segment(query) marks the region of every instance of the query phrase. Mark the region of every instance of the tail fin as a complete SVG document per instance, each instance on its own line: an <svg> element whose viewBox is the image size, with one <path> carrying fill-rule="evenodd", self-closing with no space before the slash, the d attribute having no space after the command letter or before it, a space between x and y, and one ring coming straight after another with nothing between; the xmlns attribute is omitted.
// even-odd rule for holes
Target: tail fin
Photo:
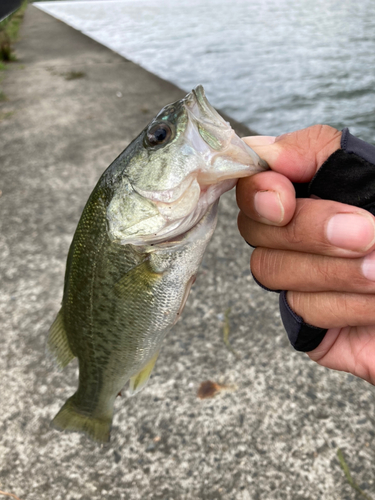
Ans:
<svg viewBox="0 0 375 500"><path fill-rule="evenodd" d="M77 409L71 397L66 402L54 418L51 423L52 426L61 431L73 431L82 432L95 441L101 443L109 442L112 422L112 417L102 418L97 418L80 413Z"/></svg>

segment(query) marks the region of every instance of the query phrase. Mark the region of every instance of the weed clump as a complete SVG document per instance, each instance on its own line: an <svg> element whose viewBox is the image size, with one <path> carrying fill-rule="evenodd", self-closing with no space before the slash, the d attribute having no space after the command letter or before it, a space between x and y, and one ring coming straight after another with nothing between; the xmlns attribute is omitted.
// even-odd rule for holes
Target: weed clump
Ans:
<svg viewBox="0 0 375 500"><path fill-rule="evenodd" d="M18 37L18 33L28 2L27 0L24 0L20 8L12 14L0 22L0 61L10 62L15 60L16 58L12 47L12 43L16 41Z"/></svg>

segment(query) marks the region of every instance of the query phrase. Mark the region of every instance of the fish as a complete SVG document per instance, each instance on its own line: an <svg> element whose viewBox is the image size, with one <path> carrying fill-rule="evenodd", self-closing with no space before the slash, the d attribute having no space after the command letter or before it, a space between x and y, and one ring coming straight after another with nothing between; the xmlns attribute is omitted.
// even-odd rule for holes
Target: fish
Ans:
<svg viewBox="0 0 375 500"><path fill-rule="evenodd" d="M62 306L50 329L47 344L58 365L63 368L77 356L79 365L78 388L52 420L52 426L61 431L79 431L99 443L109 442L116 397L128 383L130 396L145 388L158 357L163 339L180 317L208 243L216 226L219 197L235 186L238 179L267 169L268 165L236 135L232 128L208 102L203 88L200 84L182 99L164 107L150 123L106 169L88 199L75 232L67 257Z"/></svg>

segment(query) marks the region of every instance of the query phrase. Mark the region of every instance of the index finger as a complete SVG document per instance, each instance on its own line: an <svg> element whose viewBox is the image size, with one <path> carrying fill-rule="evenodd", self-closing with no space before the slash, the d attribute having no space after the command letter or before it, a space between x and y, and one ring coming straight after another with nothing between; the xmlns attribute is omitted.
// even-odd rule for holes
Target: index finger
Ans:
<svg viewBox="0 0 375 500"><path fill-rule="evenodd" d="M341 137L342 133L336 129L327 125L314 125L314 126L276 137L274 143L270 142L271 137L254 136L242 138L251 148L255 150L260 157L267 161L271 169L284 175L292 182L303 183L309 182L314 176L319 168L331 154L340 148Z"/></svg>

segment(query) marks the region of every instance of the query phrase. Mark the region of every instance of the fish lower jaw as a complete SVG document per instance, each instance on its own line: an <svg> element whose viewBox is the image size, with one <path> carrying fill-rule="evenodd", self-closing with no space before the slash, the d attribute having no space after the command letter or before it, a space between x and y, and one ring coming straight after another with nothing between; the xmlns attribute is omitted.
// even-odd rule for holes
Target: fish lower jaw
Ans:
<svg viewBox="0 0 375 500"><path fill-rule="evenodd" d="M194 241L201 240L207 240L211 237L216 224L219 199L207 207L205 207L199 218L197 213L193 214L195 219L194 224L182 224L178 227L178 231L172 231L163 239L153 242L148 242L148 251L164 250L168 251L172 250L176 250L186 245L191 245ZM147 247L143 249L147 252Z"/></svg>
<svg viewBox="0 0 375 500"><path fill-rule="evenodd" d="M204 185L201 188L199 200L194 209L178 220L166 219L166 225L158 233L144 237L144 242L152 246L161 244L165 246L173 244L179 244L188 237L188 233L196 227L215 203L217 204L221 195L233 188L237 184L237 179L227 179L216 184Z"/></svg>

